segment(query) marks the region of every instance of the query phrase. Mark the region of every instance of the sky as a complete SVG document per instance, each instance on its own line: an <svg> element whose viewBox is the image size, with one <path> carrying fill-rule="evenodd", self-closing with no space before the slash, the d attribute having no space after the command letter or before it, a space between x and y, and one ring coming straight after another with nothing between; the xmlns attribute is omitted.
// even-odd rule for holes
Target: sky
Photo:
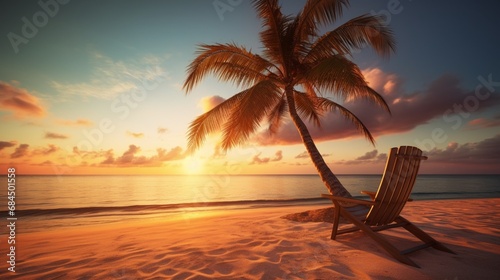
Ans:
<svg viewBox="0 0 500 280"><path fill-rule="evenodd" d="M260 54L259 32L262 25L248 0L120 1L116 0L98 1L56 0L22 1L8 0L1 3L0 19L0 174L13 167L20 174L74 175L83 174L312 174L316 172L292 123L287 121L275 135L270 135L263 126L245 145L223 153L218 147L218 134L211 135L198 152L186 154L188 126L196 117L242 89L207 76L188 96L182 89L187 67L195 57L198 44L235 43ZM352 59L362 70L369 85L383 95L392 111L390 115L373 105L357 101L343 103L364 122L376 139L375 146L363 138L354 127L334 114L325 114L320 128L310 125L310 130L326 162L335 174L378 174L382 172L389 148L404 145L418 146L430 158L422 164L421 174L500 174L500 33L499 1L491 1L353 0L339 21L321 29L327 31L352 18L366 13L383 15L385 23L394 31L398 50L388 58L379 58L369 47L354 52ZM280 1L284 14L296 14L306 1Z"/></svg>

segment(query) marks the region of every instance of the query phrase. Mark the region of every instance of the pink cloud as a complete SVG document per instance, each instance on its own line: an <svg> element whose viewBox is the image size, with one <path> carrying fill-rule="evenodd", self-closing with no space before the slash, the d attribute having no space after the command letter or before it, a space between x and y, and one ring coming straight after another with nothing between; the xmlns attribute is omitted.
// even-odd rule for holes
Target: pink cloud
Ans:
<svg viewBox="0 0 500 280"><path fill-rule="evenodd" d="M389 74L384 72L378 68L370 68L362 71L366 81L367 81L369 86L377 90L381 94L388 96L397 94L398 92L402 92L402 87L401 89L402 84L401 80L397 75L393 74Z"/></svg>
<svg viewBox="0 0 500 280"><path fill-rule="evenodd" d="M294 157L297 159L305 159L305 158L309 159L310 157L309 153L306 151L303 152L298 155ZM331 154L322 154L323 159L325 157L331 156Z"/></svg>
<svg viewBox="0 0 500 280"><path fill-rule="evenodd" d="M27 144L20 144L10 156L10 158L14 159L15 158L20 158L28 155L29 154L28 147L29 149L29 145Z"/></svg>
<svg viewBox="0 0 500 280"><path fill-rule="evenodd" d="M477 142L470 142L461 144L456 142L451 142L444 148L436 148L422 152L429 159L422 162L420 174L463 174L488 173L499 174L500 170L500 134ZM365 170L370 166L379 166L381 171L388 155L384 153L379 154L376 149L358 157L353 160L342 160L333 163L348 166L356 165Z"/></svg>
<svg viewBox="0 0 500 280"><path fill-rule="evenodd" d="M355 160L369 160L375 158L377 156L378 152L377 150L373 150L373 151L365 153L365 155L359 157Z"/></svg>
<svg viewBox="0 0 500 280"><path fill-rule="evenodd" d="M49 139L65 139L70 138L67 135L56 133L51 132L47 132L44 137L44 138Z"/></svg>
<svg viewBox="0 0 500 280"><path fill-rule="evenodd" d="M140 151L140 147L133 145L129 145L129 149L123 153L123 154L121 157L117 158L116 162L119 164L124 164L131 163L136 159L134 155Z"/></svg>
<svg viewBox="0 0 500 280"><path fill-rule="evenodd" d="M360 156L353 160L344 160L336 162L336 163L348 165L352 165L372 163L378 163L385 162L387 158L387 153L381 153L380 155L376 149L369 152L366 152L364 155Z"/></svg>
<svg viewBox="0 0 500 280"><path fill-rule="evenodd" d="M185 158L186 155L181 147L178 146L174 148L167 152L167 150L162 148L158 148L157 151L157 160L162 161L168 161L179 160Z"/></svg>
<svg viewBox="0 0 500 280"><path fill-rule="evenodd" d="M4 149L5 148L7 148L15 146L17 143L14 141L7 142L5 141L0 141L0 151Z"/></svg>
<svg viewBox="0 0 500 280"><path fill-rule="evenodd" d="M103 157L108 158L113 156L113 151L112 149L108 150L90 151L81 151L75 146L72 151L74 154L86 159L90 158L91 159L99 158Z"/></svg>
<svg viewBox="0 0 500 280"><path fill-rule="evenodd" d="M209 111L221 103L225 101L226 100L222 97L215 95L217 96L211 96L202 98L199 103L200 107L202 108L203 112L207 112Z"/></svg>
<svg viewBox="0 0 500 280"><path fill-rule="evenodd" d="M367 80L373 88L383 95L391 110L392 116L375 105L363 100L348 100L343 105L356 115L368 128L375 137L389 134L405 132L436 119L444 120L451 129L461 125L474 113L484 111L500 105L500 96L492 94L487 98L480 100L476 97L475 92L461 88L459 79L453 76L447 75L442 76L430 83L424 90L407 93L402 90L402 80L393 74L387 74L378 69L370 69L363 72L368 76ZM317 142L355 137L363 137L352 124L344 120L340 115L333 113L326 113L322 120L320 129L309 123L308 126L311 134ZM264 131L254 136L253 141L260 145L288 145L301 143L300 137L293 123L289 121L283 124L276 135L269 135L268 131Z"/></svg>
<svg viewBox="0 0 500 280"><path fill-rule="evenodd" d="M497 170L500 171L500 134L493 137L477 142L460 144L453 142L449 143L445 149L439 149L435 148L425 153L429 157L429 161L437 162L450 163L478 164L481 165L493 165L497 166Z"/></svg>
<svg viewBox="0 0 500 280"><path fill-rule="evenodd" d="M477 118L472 120L467 123L467 126L472 129L496 127L500 126L500 116L496 116L495 118L491 119L481 118Z"/></svg>
<svg viewBox="0 0 500 280"><path fill-rule="evenodd" d="M85 127L92 126L93 124L93 122L89 120L85 119L78 119L74 121L72 120L58 120L57 122L62 125L69 126L87 126Z"/></svg>
<svg viewBox="0 0 500 280"><path fill-rule="evenodd" d="M261 158L261 153L259 153L253 157L252 162L249 164L265 164L271 162L281 161L283 157L282 151L280 150L278 150L273 158L267 157Z"/></svg>
<svg viewBox="0 0 500 280"><path fill-rule="evenodd" d="M150 157L139 155L141 151L140 147L133 145L129 145L129 148L119 157L115 159L113 150L110 150L105 153L105 160L101 161L100 165L111 165L121 167L144 166L160 166L163 162L167 161L171 161L178 160L185 158L185 154L181 147L177 147L173 148L169 151L165 150L167 149L159 148L157 150L157 154Z"/></svg>
<svg viewBox="0 0 500 280"><path fill-rule="evenodd" d="M58 146L51 144L50 143L47 147L43 148L38 148L33 151L33 155L43 155L45 156L56 152L60 149Z"/></svg>
<svg viewBox="0 0 500 280"><path fill-rule="evenodd" d="M45 109L38 98L32 94L27 91L26 89L18 88L10 84L0 81L0 110L4 110L12 112L14 116L18 118L33 117L40 117L45 115L46 113Z"/></svg>

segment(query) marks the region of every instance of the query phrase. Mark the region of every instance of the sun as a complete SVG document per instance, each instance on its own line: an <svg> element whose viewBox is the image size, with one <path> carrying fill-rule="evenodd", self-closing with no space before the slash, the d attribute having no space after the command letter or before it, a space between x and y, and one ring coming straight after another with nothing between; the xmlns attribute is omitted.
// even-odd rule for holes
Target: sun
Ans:
<svg viewBox="0 0 500 280"><path fill-rule="evenodd" d="M186 158L185 158L183 162L184 172L187 174L201 174L203 171L205 163L203 159L198 158L190 156Z"/></svg>

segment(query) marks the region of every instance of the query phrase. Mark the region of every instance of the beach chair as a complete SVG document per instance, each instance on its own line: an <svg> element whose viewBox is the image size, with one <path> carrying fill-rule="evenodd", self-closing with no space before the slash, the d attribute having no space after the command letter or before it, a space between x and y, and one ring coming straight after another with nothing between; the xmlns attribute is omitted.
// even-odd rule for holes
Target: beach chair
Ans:
<svg viewBox="0 0 500 280"><path fill-rule="evenodd" d="M455 253L433 238L406 219L401 216L400 213L408 200L414 184L417 175L421 160L427 159L419 148L408 146L402 146L398 148L392 148L388 156L384 173L377 192L361 192L371 196L371 201L351 198L339 197L322 193L322 197L331 199L334 205L334 219L331 239L335 240L337 235L361 230L374 240L396 259L405 264L417 267L420 267L405 255L415 251L432 246L436 249L450 253L455 254ZM383 236L377 231L380 231L398 227L402 227L411 233L423 242L423 244L401 251L394 246ZM341 216L348 220L354 226L344 229L339 229L339 217Z"/></svg>

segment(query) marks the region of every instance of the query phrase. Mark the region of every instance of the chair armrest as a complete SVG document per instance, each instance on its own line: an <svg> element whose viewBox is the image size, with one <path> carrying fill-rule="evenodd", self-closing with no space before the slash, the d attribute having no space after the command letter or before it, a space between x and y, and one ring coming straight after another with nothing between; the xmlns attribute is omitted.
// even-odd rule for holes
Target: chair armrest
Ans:
<svg viewBox="0 0 500 280"><path fill-rule="evenodd" d="M361 191L362 194L366 194L366 195L370 196L370 197L373 201L376 195L376 192L368 191Z"/></svg>
<svg viewBox="0 0 500 280"><path fill-rule="evenodd" d="M366 195L370 196L371 199L374 200L376 195L376 192L368 191L361 191L362 194L366 194ZM410 202L415 200L411 198L408 198L407 201Z"/></svg>
<svg viewBox="0 0 500 280"><path fill-rule="evenodd" d="M325 198L329 198L330 200L335 201L349 203L355 204L370 205L374 205L375 203L374 201L370 201L358 199L350 198L335 196L328 194L321 194L321 196Z"/></svg>

